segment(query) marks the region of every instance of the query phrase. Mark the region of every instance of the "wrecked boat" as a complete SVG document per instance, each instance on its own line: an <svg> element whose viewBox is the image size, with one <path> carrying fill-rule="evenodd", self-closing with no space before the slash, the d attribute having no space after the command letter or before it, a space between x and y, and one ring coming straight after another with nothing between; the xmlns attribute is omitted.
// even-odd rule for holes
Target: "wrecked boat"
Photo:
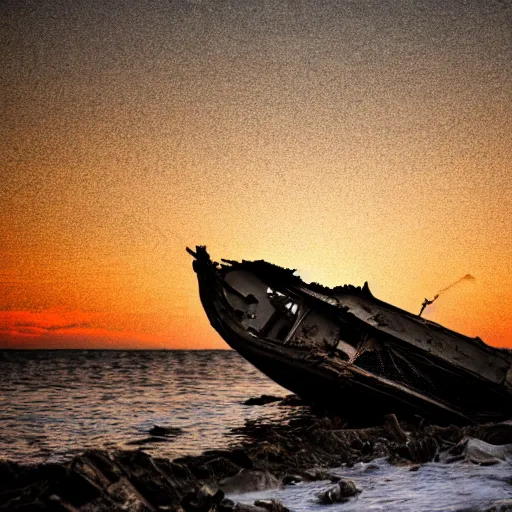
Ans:
<svg viewBox="0 0 512 512"><path fill-rule="evenodd" d="M350 285L328 288L315 283L306 284L292 271L264 261L212 261L204 246L197 246L195 251L186 249L194 257L193 266L198 278L200 299L211 324L228 344L261 371L280 385L297 394L307 401L340 411L341 416L357 422L391 413L409 416L416 414L436 422L464 424L507 420L512 417L512 351L488 346L481 339L468 337L375 298L366 283L361 288Z"/></svg>

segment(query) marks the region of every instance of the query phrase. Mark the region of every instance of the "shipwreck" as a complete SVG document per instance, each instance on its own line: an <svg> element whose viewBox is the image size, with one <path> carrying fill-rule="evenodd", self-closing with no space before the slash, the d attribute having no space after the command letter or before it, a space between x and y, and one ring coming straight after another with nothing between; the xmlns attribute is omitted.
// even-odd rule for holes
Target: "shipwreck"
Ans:
<svg viewBox="0 0 512 512"><path fill-rule="evenodd" d="M262 372L285 388L297 394L307 401L340 411L340 415L358 422L392 413L410 416L415 414L436 422L464 424L507 420L512 417L512 351L488 346L481 339L468 337L375 298L366 283L361 288L350 285L329 288L316 284L306 284L292 271L264 261L212 261L204 246L197 246L195 251L186 249L194 257L193 266L198 278L200 299L211 324L228 344Z"/></svg>

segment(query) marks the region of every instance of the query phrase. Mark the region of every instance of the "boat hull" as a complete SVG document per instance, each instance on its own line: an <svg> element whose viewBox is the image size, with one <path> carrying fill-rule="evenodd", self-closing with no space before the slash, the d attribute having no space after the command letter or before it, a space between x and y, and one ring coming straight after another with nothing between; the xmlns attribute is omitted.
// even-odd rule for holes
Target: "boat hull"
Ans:
<svg viewBox="0 0 512 512"><path fill-rule="evenodd" d="M356 423L364 423L371 419L391 413L409 416L416 414L440 423L454 423L461 424L508 419L512 404L506 390L483 382L474 386L476 394L470 402L483 403L482 407L465 407L467 400L458 399L444 400L405 385L384 375L379 375L351 361L342 361L334 354L324 350L313 350L308 346L298 346L278 340L265 338L248 330L240 320L240 316L227 299L224 286L224 275L210 259L203 256L194 261L194 268L198 276L200 299L210 322L226 343L257 368L281 386L297 394L307 401L335 411L344 417ZM432 367L432 361L414 347L406 348L407 359L404 364L404 369L414 360L415 372L423 372L422 364ZM446 378L463 384L466 376L463 371L458 375L458 369L447 367L443 369L441 364L431 375L430 379L442 374ZM487 405L499 403L510 400L505 406ZM393 340L389 339L389 346L393 346Z"/></svg>

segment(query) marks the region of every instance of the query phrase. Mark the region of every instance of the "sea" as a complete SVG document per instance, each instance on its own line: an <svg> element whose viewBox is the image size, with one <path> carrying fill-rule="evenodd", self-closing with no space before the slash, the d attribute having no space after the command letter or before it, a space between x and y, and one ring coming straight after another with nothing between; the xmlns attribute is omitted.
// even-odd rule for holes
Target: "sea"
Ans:
<svg viewBox="0 0 512 512"><path fill-rule="evenodd" d="M199 454L208 449L225 449L241 441L240 434L233 433L248 421L285 423L303 413L303 409L271 403L261 407L244 405L245 400L263 395L285 396L290 393L266 377L233 351L128 351L57 350L53 351L0 351L0 458L23 463L57 462L67 460L89 448L120 449L142 449L151 455L172 459L185 455ZM483 467L464 462L451 464L429 463L412 472L409 467L391 466L384 459L335 469L338 474L353 479L362 491L358 497L346 503L328 506L329 512L356 511L390 511L444 512L468 510L484 510L495 500L512 499L512 463L503 462L493 466ZM260 498L278 498L293 511L328 510L317 503L316 496L329 482L313 482L280 489L233 496L238 502L251 503ZM146 443L151 428L156 425L180 430L166 442Z"/></svg>

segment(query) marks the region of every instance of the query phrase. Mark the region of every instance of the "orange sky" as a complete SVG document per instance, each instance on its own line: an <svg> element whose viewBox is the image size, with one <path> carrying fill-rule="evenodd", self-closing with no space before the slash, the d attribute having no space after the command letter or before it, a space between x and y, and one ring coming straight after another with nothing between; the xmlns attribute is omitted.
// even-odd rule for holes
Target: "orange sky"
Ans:
<svg viewBox="0 0 512 512"><path fill-rule="evenodd" d="M433 3L366 1L191 1L120 2L108 8L91 0L64 6L55 0L42 4L24 0L0 7L6 21L0 56L5 107L0 111L3 142L0 146L0 347L226 348L203 313L186 245L206 244L215 259L263 259L298 269L304 279L330 285L369 282L375 296L416 313L424 299L468 272L477 278L445 293L424 315L457 331L482 338L491 345L512 347L512 29L512 7L509 2L450 1Z"/></svg>

